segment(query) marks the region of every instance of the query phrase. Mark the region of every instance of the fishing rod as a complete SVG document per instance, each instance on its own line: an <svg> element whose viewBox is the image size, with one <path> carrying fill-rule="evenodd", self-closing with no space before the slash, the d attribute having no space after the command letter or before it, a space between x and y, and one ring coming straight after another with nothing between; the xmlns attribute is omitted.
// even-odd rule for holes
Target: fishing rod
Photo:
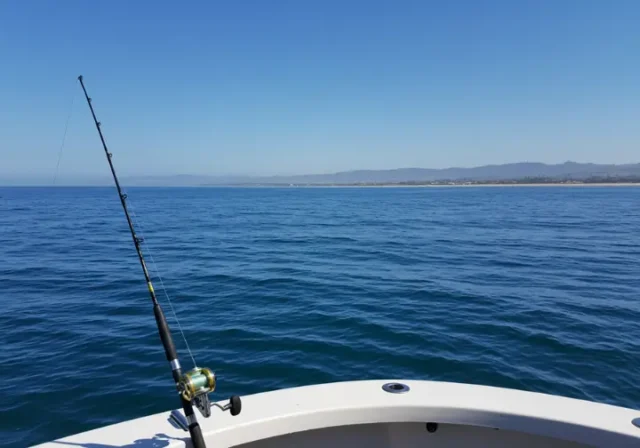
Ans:
<svg viewBox="0 0 640 448"><path fill-rule="evenodd" d="M200 368L196 366L190 371L183 374L171 333L163 311L157 299L143 255L141 244L144 240L137 235L127 207L127 195L123 193L112 161L112 154L109 150L102 132L101 125L96 116L91 99L88 94L81 74L78 78L91 113L103 147L128 225L152 302L154 314L159 334L167 360L170 364L173 376L180 398L186 421L172 413L172 418L183 429L189 431L194 448L206 448L201 429L193 409L194 404L205 418L211 415L211 403L208 394L214 391L216 386L216 376L209 368ZM237 396L232 396L225 406L213 404L224 411L229 410L232 415L238 415L241 410L241 399Z"/></svg>

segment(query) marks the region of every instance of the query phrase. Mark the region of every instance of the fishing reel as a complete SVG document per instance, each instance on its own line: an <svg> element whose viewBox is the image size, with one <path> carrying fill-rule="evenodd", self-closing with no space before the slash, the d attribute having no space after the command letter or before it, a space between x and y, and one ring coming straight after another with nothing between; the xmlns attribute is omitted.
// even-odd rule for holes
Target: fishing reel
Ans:
<svg viewBox="0 0 640 448"><path fill-rule="evenodd" d="M215 390L216 384L216 376L210 369L197 367L182 375L181 379L177 384L178 391L184 400L191 402L199 411L203 417L208 418L211 414L211 408L212 404L208 395ZM213 405L224 411L230 410L231 415L236 416L241 412L241 401L239 396L232 396L227 404L223 406L213 402Z"/></svg>

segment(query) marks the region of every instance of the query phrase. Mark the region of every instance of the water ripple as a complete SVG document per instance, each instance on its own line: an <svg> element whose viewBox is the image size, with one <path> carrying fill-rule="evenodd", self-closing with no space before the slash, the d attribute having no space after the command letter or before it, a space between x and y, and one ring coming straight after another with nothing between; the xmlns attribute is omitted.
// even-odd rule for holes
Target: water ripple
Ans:
<svg viewBox="0 0 640 448"><path fill-rule="evenodd" d="M147 246L160 269L198 362L218 370L220 397L312 383L386 377L404 377L475 383L552 393L638 408L640 393L634 382L640 367L640 275L640 196L635 188L528 188L260 189L129 189ZM22 446L178 406L153 319L150 303L122 213L112 188L3 188L4 208L0 210L0 332L3 336L3 357L0 363L0 436L10 446ZM171 314L167 312L184 365L189 361ZM157 286L160 290L153 263L149 262Z"/></svg>

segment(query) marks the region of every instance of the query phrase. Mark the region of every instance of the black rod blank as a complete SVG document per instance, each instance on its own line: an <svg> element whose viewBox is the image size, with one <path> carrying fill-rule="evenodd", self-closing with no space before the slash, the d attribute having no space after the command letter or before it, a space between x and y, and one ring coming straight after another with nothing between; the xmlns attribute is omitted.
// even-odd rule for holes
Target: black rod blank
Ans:
<svg viewBox="0 0 640 448"><path fill-rule="evenodd" d="M143 272L151 299L153 303L154 314L162 343L167 359L171 365L173 378L177 385L182 376L182 372L173 340L163 312L159 304L146 266L141 247L142 239L136 235L135 229L127 208L126 200L127 196L122 191L112 160L112 155L109 151L101 129L101 124L97 119L91 100L84 85L83 76L79 76L78 79L82 88L89 107L105 153L125 215L134 244ZM191 402L182 398L181 402L189 425L189 430L194 448L206 448L202 433L192 406Z"/></svg>

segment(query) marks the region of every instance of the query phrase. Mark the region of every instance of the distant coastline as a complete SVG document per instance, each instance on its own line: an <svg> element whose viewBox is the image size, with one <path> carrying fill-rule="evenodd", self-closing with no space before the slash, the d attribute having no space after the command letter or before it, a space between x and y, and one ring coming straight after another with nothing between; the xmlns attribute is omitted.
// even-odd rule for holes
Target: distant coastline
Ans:
<svg viewBox="0 0 640 448"><path fill-rule="evenodd" d="M511 188L524 187L566 187L570 188L577 187L640 187L640 181L635 182L548 182L544 183L526 182L513 183L495 182L479 182L467 183L461 182L439 183L291 183L287 184L277 183L245 183L182 185L164 185L160 184L146 185L123 185L127 187L158 188L471 188L475 187L492 188L507 187ZM9 185L0 184L0 188L109 188L113 186L106 184L92 185Z"/></svg>
<svg viewBox="0 0 640 448"><path fill-rule="evenodd" d="M532 183L507 184L497 183L451 184L368 184L304 184L276 185L272 184L268 185L261 185L257 184L251 185L231 185L228 187L260 187L271 188L281 187L312 188L415 188L463 188L484 187L493 188L508 187L512 188L525 187L617 187L640 187L640 182L632 183ZM215 187L220 185L211 185L208 187Z"/></svg>
<svg viewBox="0 0 640 448"><path fill-rule="evenodd" d="M396 186L519 185L587 185L640 184L640 163L622 164L602 164L567 162L560 164L548 164L531 162L490 165L467 168L456 167L439 169L419 168L404 168L377 170L359 170L320 174L258 176L248 175L195 175L187 174L165 175L143 175L123 177L121 183L127 186L158 186L162 187L177 186L364 186ZM58 179L58 185L77 186L101 186L111 185L112 180L106 176L77 175L74 177ZM52 180L41 176L25 177L0 177L0 185L48 186Z"/></svg>
<svg viewBox="0 0 640 448"><path fill-rule="evenodd" d="M372 182L296 183L244 183L229 186L262 187L607 187L640 186L640 175L631 177L589 177L581 180L549 178L525 178L505 180L445 180L423 181L393 182Z"/></svg>
<svg viewBox="0 0 640 448"><path fill-rule="evenodd" d="M380 170L362 170L339 172L331 174L312 174L308 175L252 177L229 179L214 179L200 183L200 185L217 185L292 186L435 186L536 185L562 186L571 185L613 185L622 184L629 185L640 184L640 164L631 164L613 165L569 162L553 165L539 163L525 162L500 165L488 165L470 168L447 168L441 169L407 168Z"/></svg>

